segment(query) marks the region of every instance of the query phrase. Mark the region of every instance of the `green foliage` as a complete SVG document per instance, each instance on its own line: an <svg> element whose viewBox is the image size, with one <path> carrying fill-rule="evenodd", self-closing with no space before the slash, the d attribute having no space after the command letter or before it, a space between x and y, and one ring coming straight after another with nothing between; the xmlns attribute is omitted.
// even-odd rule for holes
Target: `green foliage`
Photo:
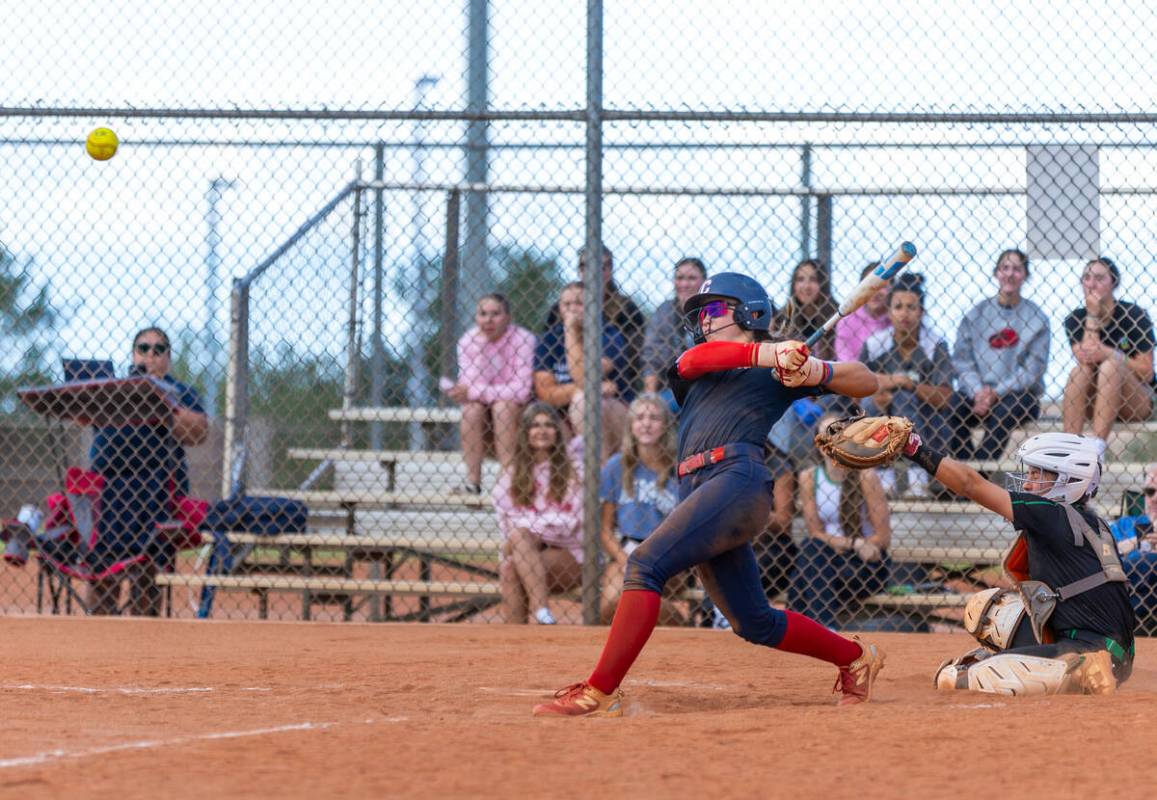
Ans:
<svg viewBox="0 0 1157 800"><path fill-rule="evenodd" d="M494 254L498 274L503 275L496 290L507 296L511 303L513 320L518 324L537 334L546 318L549 308L557 301L562 288L565 284L558 261L553 257L544 256L533 249L523 250L510 247L499 247Z"/></svg>
<svg viewBox="0 0 1157 800"><path fill-rule="evenodd" d="M0 374L0 395L7 411L15 410L14 390L22 386L41 385L54 381L54 377L46 364L47 347L40 341L56 327L57 315L49 299L48 285L33 288L31 275L32 259L27 259L21 263L9 249L0 243L0 336L5 340L3 370Z"/></svg>

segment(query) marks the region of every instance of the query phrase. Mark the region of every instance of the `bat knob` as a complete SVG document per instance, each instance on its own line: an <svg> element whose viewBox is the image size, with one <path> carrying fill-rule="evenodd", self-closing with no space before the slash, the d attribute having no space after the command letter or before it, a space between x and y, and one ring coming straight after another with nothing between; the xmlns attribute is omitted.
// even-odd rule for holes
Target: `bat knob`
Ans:
<svg viewBox="0 0 1157 800"><path fill-rule="evenodd" d="M901 244L902 250L907 257L912 258L917 254L917 247L912 242L906 241Z"/></svg>

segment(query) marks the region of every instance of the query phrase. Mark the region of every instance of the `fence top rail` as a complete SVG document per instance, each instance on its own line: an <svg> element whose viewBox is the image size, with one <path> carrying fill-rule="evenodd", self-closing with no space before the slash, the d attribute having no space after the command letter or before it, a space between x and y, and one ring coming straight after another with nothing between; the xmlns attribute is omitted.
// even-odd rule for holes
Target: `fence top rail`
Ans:
<svg viewBox="0 0 1157 800"><path fill-rule="evenodd" d="M1003 124L1076 125L1151 124L1157 122L1157 113L1142 110L1104 112L985 110L956 112L924 111L786 110L638 109L602 107L597 112L604 122L725 122L901 124ZM589 111L584 107L569 109L492 109L476 111L455 109L226 108L184 108L88 106L69 107L29 106L0 106L0 117L48 118L145 119L224 119L388 121L552 121L587 122Z"/></svg>

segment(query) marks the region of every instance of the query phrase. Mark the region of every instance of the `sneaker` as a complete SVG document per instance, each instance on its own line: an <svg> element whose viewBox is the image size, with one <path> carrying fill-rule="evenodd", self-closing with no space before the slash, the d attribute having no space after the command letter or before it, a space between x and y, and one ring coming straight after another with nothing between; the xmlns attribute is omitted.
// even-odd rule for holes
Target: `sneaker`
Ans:
<svg viewBox="0 0 1157 800"><path fill-rule="evenodd" d="M555 625L556 621L549 609L544 607L537 610L534 616L539 625Z"/></svg>
<svg viewBox="0 0 1157 800"><path fill-rule="evenodd" d="M471 495L476 496L481 495L482 490L480 484L465 482L463 484L451 490L451 494L456 495Z"/></svg>
<svg viewBox="0 0 1157 800"><path fill-rule="evenodd" d="M883 668L885 660L884 652L875 645L863 641L856 637L852 637L862 648L862 655L846 667L841 667L833 691L841 694L838 705L843 706L866 702L870 700L872 689L878 672Z"/></svg>
<svg viewBox="0 0 1157 800"><path fill-rule="evenodd" d="M616 689L609 695L602 692L585 682L580 681L556 692L553 701L534 706L533 716L596 717L620 717L623 713L623 695L621 689Z"/></svg>
<svg viewBox="0 0 1157 800"><path fill-rule="evenodd" d="M1117 681L1112 668L1112 659L1107 649L1080 654L1080 661L1075 667L1072 673L1073 680L1083 693L1100 695L1114 692L1117 687Z"/></svg>

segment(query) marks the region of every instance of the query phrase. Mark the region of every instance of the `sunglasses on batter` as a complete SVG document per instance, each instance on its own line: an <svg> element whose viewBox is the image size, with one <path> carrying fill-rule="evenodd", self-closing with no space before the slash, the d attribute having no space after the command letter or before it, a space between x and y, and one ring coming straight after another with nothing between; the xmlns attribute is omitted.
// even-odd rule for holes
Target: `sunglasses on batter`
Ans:
<svg viewBox="0 0 1157 800"><path fill-rule="evenodd" d="M698 316L699 320L710 318L714 319L725 316L729 311L734 309L735 305L722 300L708 302L700 308Z"/></svg>
<svg viewBox="0 0 1157 800"><path fill-rule="evenodd" d="M167 353L169 349L169 345L164 343L137 343L135 347L136 352L142 355L147 355L151 352L159 356Z"/></svg>

